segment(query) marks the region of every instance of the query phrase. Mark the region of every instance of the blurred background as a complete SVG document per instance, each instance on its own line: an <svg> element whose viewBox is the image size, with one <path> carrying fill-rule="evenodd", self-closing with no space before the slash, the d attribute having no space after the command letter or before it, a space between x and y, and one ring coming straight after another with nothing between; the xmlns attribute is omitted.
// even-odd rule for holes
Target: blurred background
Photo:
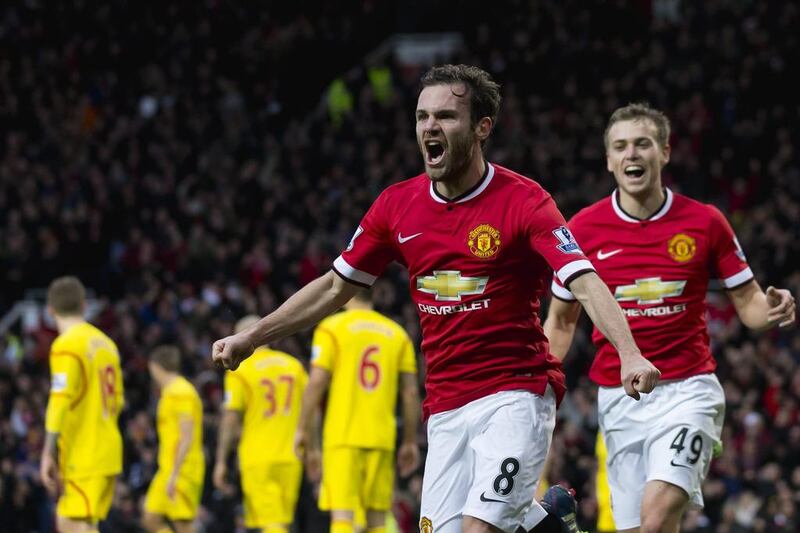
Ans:
<svg viewBox="0 0 800 533"><path fill-rule="evenodd" d="M800 9L797 2L650 0L497 0L489 2L403 0L133 2L6 0L0 6L0 527L7 532L53 532L53 507L37 478L48 382L48 350L56 331L42 308L44 289L54 276L75 273L91 290L91 319L120 345L128 406L121 419L125 440L125 467L105 531L137 531L140 503L156 465L155 392L147 375L146 356L157 343L177 342L186 357L184 370L204 397L206 457L213 459L223 376L210 362L210 343L230 333L234 322L245 313L267 314L297 289L329 269L373 199L386 186L423 171L414 136L413 113L421 75L432 63L465 62L485 68L501 83L504 100L496 130L487 146L487 158L534 178L550 191L566 216L610 193L614 179L606 172L602 139L606 119L616 107L643 100L665 111L672 120L672 157L664 175L668 187L719 207L728 215L758 280L800 293L800 194L798 44ZM709 292L709 329L728 403L723 456L714 462L704 489L706 510L687 514L683 532L800 531L800 335L797 330L753 334L741 326L724 292ZM594 529L596 506L593 484L597 389L585 377L593 352L585 326L565 364L571 390L560 410L550 480L577 488L582 527ZM418 319L407 295L405 271L393 266L375 285L376 308L400 322L419 341ZM216 492L208 479L198 524L202 532L242 531L238 498ZM399 533L417 531L421 472L399 483L394 509ZM304 487L295 525L297 533L327 531L327 516L317 511L310 486ZM308 364L310 331L276 345Z"/></svg>

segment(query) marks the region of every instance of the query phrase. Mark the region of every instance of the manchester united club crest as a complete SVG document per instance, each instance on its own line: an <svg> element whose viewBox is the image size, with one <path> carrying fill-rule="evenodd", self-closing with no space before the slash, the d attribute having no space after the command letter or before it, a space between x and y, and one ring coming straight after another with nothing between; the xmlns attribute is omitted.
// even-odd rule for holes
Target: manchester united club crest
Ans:
<svg viewBox="0 0 800 533"><path fill-rule="evenodd" d="M499 231L488 224L481 224L470 232L468 236L468 245L471 252L476 256L482 259L487 259L493 257L497 252L501 243Z"/></svg>
<svg viewBox="0 0 800 533"><path fill-rule="evenodd" d="M695 239L685 234L679 233L672 237L668 242L668 251L671 257L676 261L682 263L689 261L694 257L697 248Z"/></svg>
<svg viewBox="0 0 800 533"><path fill-rule="evenodd" d="M421 533L433 533L433 526L431 520L427 517L423 516L420 521L419 529Z"/></svg>

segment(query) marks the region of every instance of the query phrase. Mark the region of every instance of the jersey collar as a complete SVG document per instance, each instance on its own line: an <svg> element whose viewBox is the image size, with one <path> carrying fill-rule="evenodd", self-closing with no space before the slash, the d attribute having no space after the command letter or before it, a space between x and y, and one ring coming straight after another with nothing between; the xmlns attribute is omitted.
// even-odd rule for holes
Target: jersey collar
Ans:
<svg viewBox="0 0 800 533"><path fill-rule="evenodd" d="M625 212L619 203L618 197L619 193L618 189L614 190L611 196L613 208L618 217L625 221L635 223L645 221L654 221L664 217L672 206L674 196L672 192L669 188L665 187L665 199L664 201L657 211L647 218L645 219L639 219Z"/></svg>
<svg viewBox="0 0 800 533"><path fill-rule="evenodd" d="M482 179L474 186L460 195L452 199L448 199L439 194L436 190L432 181L431 180L429 188L431 197L437 202L442 204L455 203L463 203L476 197L482 193L488 186L492 180L495 173L494 167L487 160L486 165L486 170Z"/></svg>

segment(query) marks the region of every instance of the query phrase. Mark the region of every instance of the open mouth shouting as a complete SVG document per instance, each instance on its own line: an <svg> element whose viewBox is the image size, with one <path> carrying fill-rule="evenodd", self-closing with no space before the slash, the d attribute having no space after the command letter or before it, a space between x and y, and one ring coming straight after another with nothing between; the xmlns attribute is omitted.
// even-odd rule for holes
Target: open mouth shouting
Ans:
<svg viewBox="0 0 800 533"><path fill-rule="evenodd" d="M430 167L438 167L443 165L446 148L442 141L438 140L427 140L423 142L425 150L425 162Z"/></svg>
<svg viewBox="0 0 800 533"><path fill-rule="evenodd" d="M645 168L641 165L635 164L631 164L624 167L624 173L626 177L636 179L641 178L645 172Z"/></svg>

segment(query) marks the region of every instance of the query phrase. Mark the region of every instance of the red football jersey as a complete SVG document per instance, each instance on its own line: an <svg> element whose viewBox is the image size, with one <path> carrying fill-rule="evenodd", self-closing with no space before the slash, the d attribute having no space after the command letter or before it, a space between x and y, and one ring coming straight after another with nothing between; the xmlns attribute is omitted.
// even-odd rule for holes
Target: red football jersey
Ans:
<svg viewBox="0 0 800 533"><path fill-rule="evenodd" d="M425 173L385 189L367 212L346 250L334 261L334 270L347 281L370 286L393 259L408 267L410 291L420 318L426 367L426 396L423 406L424 416L456 408L497 391L520 389L543 395L549 381L560 400L565 390L560 364L551 354L538 317L539 298L547 288L553 269L565 285L574 277L593 268L572 237L552 198L537 183L502 167L487 163L487 172L476 187L451 201L439 195Z"/></svg>
<svg viewBox="0 0 800 533"><path fill-rule="evenodd" d="M627 316L635 340L643 355L661 371L661 379L677 379L715 371L716 364L710 351L706 322L706 296L709 278L719 277L727 289L737 288L754 278L731 227L718 209L666 189L666 199L661 208L647 220L639 220L624 212L617 201L618 192L582 210L570 221L569 226ZM590 378L601 386L620 386L620 360L613 346L595 327L593 337L597 352L590 371ZM554 277L552 288L554 297L574 301L573 295Z"/></svg>

